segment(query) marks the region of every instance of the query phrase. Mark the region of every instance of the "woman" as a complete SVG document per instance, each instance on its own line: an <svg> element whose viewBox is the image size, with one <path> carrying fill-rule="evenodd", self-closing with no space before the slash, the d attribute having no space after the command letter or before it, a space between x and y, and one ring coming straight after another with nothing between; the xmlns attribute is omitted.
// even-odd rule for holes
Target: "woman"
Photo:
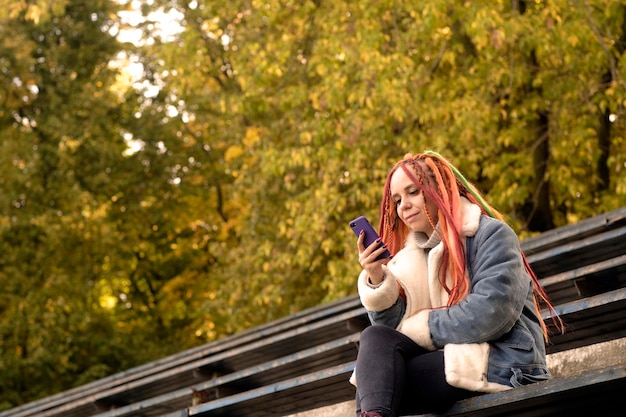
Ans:
<svg viewBox="0 0 626 417"><path fill-rule="evenodd" d="M386 180L381 208L380 232L383 245L375 243L364 248L362 233L358 240L359 261L363 268L358 280L359 295L373 325L362 331L353 382L357 388L356 401L358 417L392 417L441 411L456 401L483 392L496 392L552 378L546 366L545 339L548 333L539 313L539 298L552 308L521 250L517 236L496 210L486 203L478 192L451 164L438 154L428 151L422 154L408 155L393 167ZM393 258L375 260L386 248L393 254Z"/></svg>

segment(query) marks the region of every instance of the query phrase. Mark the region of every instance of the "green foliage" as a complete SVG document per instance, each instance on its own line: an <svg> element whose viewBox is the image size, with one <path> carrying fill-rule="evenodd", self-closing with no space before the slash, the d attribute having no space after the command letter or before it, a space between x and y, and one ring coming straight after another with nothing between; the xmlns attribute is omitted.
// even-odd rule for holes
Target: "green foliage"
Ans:
<svg viewBox="0 0 626 417"><path fill-rule="evenodd" d="M406 153L434 149L450 159L503 212L522 237L620 207L626 203L626 80L626 7L618 0L488 2L444 1L285 2L280 0L186 1L164 0L143 4L142 43L121 42L129 23L120 18L133 4L103 0L90 2L15 0L0 11L0 157L5 173L0 180L0 286L0 409L9 408L356 292L357 252L347 221L365 214L376 224L383 182L392 164ZM178 23L162 23L153 12L176 10ZM125 74L124 62L134 63L140 74ZM163 37L163 30L178 25L180 30Z"/></svg>

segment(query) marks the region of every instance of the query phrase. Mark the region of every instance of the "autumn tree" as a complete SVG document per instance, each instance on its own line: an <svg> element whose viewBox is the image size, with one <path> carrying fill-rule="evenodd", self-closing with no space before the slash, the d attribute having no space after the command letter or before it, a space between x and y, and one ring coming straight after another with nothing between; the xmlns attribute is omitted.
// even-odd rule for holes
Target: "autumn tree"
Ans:
<svg viewBox="0 0 626 417"><path fill-rule="evenodd" d="M209 163L193 182L187 179L188 165L195 165L185 143L176 139L176 129L170 128L176 109L164 87L155 95L150 61L142 61L141 81L124 74L119 63L125 59L142 59L134 44L123 44L114 37L125 27L116 13L120 6L114 2L106 1L18 2L2 11L0 28L3 32L0 57L2 158L3 166L0 223L3 249L0 258L0 281L4 290L0 300L0 371L2 375L0 408L5 408L99 378L205 341L196 322L206 314L199 306L207 297L200 286L215 260L207 237L215 233L209 222L216 210L206 210L206 194L211 192Z"/></svg>

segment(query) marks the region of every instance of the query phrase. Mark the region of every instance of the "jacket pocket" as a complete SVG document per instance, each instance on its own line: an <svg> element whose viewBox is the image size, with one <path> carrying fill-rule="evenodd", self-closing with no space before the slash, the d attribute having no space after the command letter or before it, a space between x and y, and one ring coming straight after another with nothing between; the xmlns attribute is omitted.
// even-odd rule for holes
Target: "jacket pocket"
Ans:
<svg viewBox="0 0 626 417"><path fill-rule="evenodd" d="M518 321L513 327L498 343L500 343L511 348L524 350L525 351L529 351L534 348L535 343L534 339L529 331Z"/></svg>

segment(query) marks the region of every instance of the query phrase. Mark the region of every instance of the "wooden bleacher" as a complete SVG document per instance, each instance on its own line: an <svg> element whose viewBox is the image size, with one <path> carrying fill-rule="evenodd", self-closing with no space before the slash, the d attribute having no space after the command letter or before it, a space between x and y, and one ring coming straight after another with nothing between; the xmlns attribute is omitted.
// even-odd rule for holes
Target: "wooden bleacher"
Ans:
<svg viewBox="0 0 626 417"><path fill-rule="evenodd" d="M448 417L456 416L473 417L494 416L505 417L509 416L550 417L599 416L611 416L620 414L615 412L616 405L621 403L620 397L626 387L626 370L624 366L613 366L608 368L589 371L576 376L538 383L495 394L489 394L458 402L444 414Z"/></svg>
<svg viewBox="0 0 626 417"><path fill-rule="evenodd" d="M164 417L184 416L279 417L354 399L354 388L347 380L354 367L359 333L368 323L367 316L356 295L342 300L308 310L236 335L193 349L0 413L0 417L106 417L123 416ZM626 336L626 207L554 230L523 241L522 246L533 268L567 326L567 333L553 336L547 352L552 354ZM606 368L589 370L584 374L544 382L496 394L486 394L456 403L445 416L521 416L578 415L572 411L590 410L587 414L602 414L603 407L614 406L626 382L624 363ZM544 321L550 325L549 313L543 312Z"/></svg>

